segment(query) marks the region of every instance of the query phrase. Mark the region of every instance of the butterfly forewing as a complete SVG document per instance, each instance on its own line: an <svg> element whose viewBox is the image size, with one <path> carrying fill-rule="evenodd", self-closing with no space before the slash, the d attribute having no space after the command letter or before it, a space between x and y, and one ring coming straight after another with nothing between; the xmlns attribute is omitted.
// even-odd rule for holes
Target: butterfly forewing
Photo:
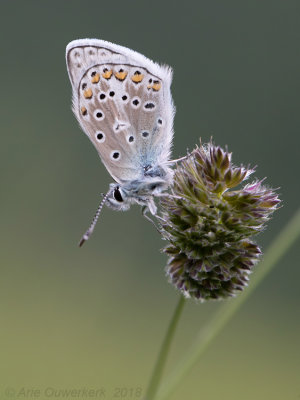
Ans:
<svg viewBox="0 0 300 400"><path fill-rule="evenodd" d="M168 160L173 133L172 129L173 121L173 105L170 92L171 72L169 68L159 66L140 54L126 48L103 41L86 39L72 42L67 46L67 62L70 79L73 87L73 106L74 112L83 129L95 146L104 164L114 179L118 182L130 181L141 178L147 165L160 165Z"/></svg>

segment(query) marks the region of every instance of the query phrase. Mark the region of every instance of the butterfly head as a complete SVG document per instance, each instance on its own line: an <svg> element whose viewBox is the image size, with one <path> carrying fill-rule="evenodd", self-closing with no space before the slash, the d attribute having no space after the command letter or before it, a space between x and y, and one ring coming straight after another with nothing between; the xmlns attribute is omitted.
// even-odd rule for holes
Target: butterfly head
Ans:
<svg viewBox="0 0 300 400"><path fill-rule="evenodd" d="M127 194L119 184L111 184L110 187L109 193L106 200L106 205L107 205L111 208L118 211L125 211L129 209L131 204L127 195Z"/></svg>
<svg viewBox="0 0 300 400"><path fill-rule="evenodd" d="M135 203L148 206L153 203L153 197L158 196L168 188L173 176L172 170L166 167L164 168L159 166L155 168L144 166L144 175L141 179L125 182L121 184L114 183L110 185L110 190L106 202L109 207L115 210L125 211L129 209L131 204ZM151 205L150 207L149 206L151 212Z"/></svg>

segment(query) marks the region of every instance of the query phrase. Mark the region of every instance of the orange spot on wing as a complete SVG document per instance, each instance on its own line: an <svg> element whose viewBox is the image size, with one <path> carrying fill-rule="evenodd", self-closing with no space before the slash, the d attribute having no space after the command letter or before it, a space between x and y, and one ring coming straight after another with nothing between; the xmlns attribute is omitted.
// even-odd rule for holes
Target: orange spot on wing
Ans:
<svg viewBox="0 0 300 400"><path fill-rule="evenodd" d="M87 115L87 111L86 107L81 107L81 111L82 115Z"/></svg>
<svg viewBox="0 0 300 400"><path fill-rule="evenodd" d="M94 83L98 83L100 79L100 74L97 73L96 75L92 77L91 82Z"/></svg>
<svg viewBox="0 0 300 400"><path fill-rule="evenodd" d="M126 77L128 73L124 71L120 72L115 73L115 76L118 80L123 81Z"/></svg>
<svg viewBox="0 0 300 400"><path fill-rule="evenodd" d="M134 83L138 83L142 81L144 77L144 75L142 74L136 74L132 76L131 79Z"/></svg>
<svg viewBox="0 0 300 400"><path fill-rule="evenodd" d="M106 71L102 74L103 78L108 79L106 80L110 79L113 73L113 72L112 70L108 70Z"/></svg>
<svg viewBox="0 0 300 400"><path fill-rule="evenodd" d="M93 94L92 90L90 88L86 90L85 90L83 94L86 99L88 99L92 98Z"/></svg>
<svg viewBox="0 0 300 400"><path fill-rule="evenodd" d="M161 87L161 83L156 83L152 85L153 92L154 91L159 91Z"/></svg>

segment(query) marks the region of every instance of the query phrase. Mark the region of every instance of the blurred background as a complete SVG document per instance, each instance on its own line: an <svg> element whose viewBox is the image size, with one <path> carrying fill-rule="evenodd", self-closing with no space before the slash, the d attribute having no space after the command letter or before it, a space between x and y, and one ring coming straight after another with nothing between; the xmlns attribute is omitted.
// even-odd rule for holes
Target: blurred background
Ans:
<svg viewBox="0 0 300 400"><path fill-rule="evenodd" d="M257 165L257 176L273 187L278 187L284 206L276 213L267 230L256 239L265 250L293 215L299 204L299 154L300 32L298 0L194 1L94 1L0 1L1 36L1 178L0 379L0 395L22 397L22 390L41 390L39 398L54 398L54 392L43 393L47 389L105 389L106 399L115 398L119 387L129 390L123 398L130 399L130 388L145 390L157 353L179 295L167 281L164 271L166 257L160 253L163 243L154 228L142 217L138 206L123 214L104 209L92 239L80 250L76 244L88 226L98 204L101 192L105 192L111 179L86 136L81 131L71 111L71 88L65 66L65 46L73 39L90 37L105 39L134 49L154 60L171 65L174 69L172 92L177 109L173 156L177 158L193 148L200 138L205 142L213 136L215 143L230 148L235 163ZM172 399L279 400L300 398L299 240L211 345L201 360L178 388ZM186 306L167 367L167 373L183 355L198 331L219 307L219 303L196 304L191 301Z"/></svg>

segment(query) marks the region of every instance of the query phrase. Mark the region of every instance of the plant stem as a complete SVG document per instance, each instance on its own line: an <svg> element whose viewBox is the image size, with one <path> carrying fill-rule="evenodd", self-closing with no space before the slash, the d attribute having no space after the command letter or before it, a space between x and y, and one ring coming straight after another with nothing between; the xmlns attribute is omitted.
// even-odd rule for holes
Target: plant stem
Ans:
<svg viewBox="0 0 300 400"><path fill-rule="evenodd" d="M181 294L179 300L179 301L173 315L171 320L163 342L152 374L148 388L146 393L145 400L150 400L154 399L162 376L163 371L172 342L176 329L179 320L182 312L185 301L185 299Z"/></svg>
<svg viewBox="0 0 300 400"><path fill-rule="evenodd" d="M220 307L218 311L214 317L206 327L200 331L193 346L181 362L179 362L177 367L174 371L161 387L157 394L157 400L166 400L173 392L175 388L182 380L196 363L209 345L249 297L265 277L289 249L300 235L300 208L286 226L270 245L252 278L249 288L235 299L228 302Z"/></svg>

